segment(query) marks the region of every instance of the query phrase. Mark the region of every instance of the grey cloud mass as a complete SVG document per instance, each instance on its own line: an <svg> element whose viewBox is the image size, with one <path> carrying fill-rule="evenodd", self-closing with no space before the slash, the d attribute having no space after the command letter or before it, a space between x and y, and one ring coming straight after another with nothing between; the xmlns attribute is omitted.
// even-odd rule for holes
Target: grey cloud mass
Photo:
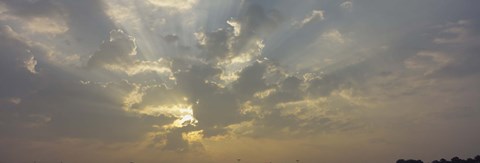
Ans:
<svg viewBox="0 0 480 163"><path fill-rule="evenodd" d="M480 122L479 55L480 35L479 2L469 1L329 1L307 0L294 1L282 0L130 0L0 0L0 162L197 162L234 162L240 158L242 162L291 162L297 160L304 162L393 162L400 158L411 158L427 160L454 157L472 157L480 152L479 132L475 130Z"/></svg>

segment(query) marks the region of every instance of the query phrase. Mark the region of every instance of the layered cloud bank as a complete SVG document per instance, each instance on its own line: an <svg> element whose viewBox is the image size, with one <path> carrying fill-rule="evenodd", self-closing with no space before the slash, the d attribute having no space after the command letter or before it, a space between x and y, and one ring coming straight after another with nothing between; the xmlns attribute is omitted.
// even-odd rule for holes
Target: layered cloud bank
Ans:
<svg viewBox="0 0 480 163"><path fill-rule="evenodd" d="M83 1L61 0L0 0L0 162L62 161L77 162L234 162L239 158L244 162L292 162L298 159L307 162L392 162L399 158L420 158L424 160L454 156L469 156L478 154L480 132L475 130L480 118L480 90L476 86L480 81L478 48L480 44L478 3L463 1L448 2L428 1L417 2L351 1L327 2L320 1L190 0L89 0Z"/></svg>

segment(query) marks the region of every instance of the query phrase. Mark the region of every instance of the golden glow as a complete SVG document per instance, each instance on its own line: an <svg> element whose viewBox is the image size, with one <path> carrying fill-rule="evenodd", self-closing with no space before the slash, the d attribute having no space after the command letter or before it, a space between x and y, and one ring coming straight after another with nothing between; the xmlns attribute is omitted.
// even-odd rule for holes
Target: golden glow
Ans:
<svg viewBox="0 0 480 163"><path fill-rule="evenodd" d="M195 126L198 122L193 115L192 105L180 103L176 104L172 104L152 106L147 106L143 108L138 108L132 109L132 106L135 104L141 103L144 95L139 86L136 86L133 91L124 98L124 111L130 112L142 115L157 116L164 116L176 118L176 120L171 124L164 126L164 128L175 128L182 127L188 125L193 125ZM184 97L183 100L184 101L188 100L188 98Z"/></svg>
<svg viewBox="0 0 480 163"><path fill-rule="evenodd" d="M197 142L201 140L202 140L203 136L203 130L197 130L199 131L194 131L186 133L183 133L182 135L183 139L188 140L190 142Z"/></svg>
<svg viewBox="0 0 480 163"><path fill-rule="evenodd" d="M161 7L171 8L181 10L186 10L190 9L195 6L198 2L197 0L150 0L148 1L154 5Z"/></svg>
<svg viewBox="0 0 480 163"><path fill-rule="evenodd" d="M479 56L474 55L480 42L480 29L475 28L480 19L463 13L475 13L474 6L456 2L419 4L405 3L365 3L349 0L334 3L317 0L302 1L196 0L156 0L52 1L30 0L20 2L0 0L0 58L5 88L0 99L0 132L0 152L0 157L6 162L49 162L137 162L201 163L224 162L269 162L313 162L391 162L392 157L414 155L432 158L437 150L429 147L454 147L443 153L474 150L457 144L479 145L480 132L471 132L480 121L479 101L480 91L474 87L480 83ZM379 11L388 11L398 14L383 14ZM371 15L382 15L380 19Z"/></svg>
<svg viewBox="0 0 480 163"><path fill-rule="evenodd" d="M262 99L267 97L271 95L271 94L276 92L276 89L272 88L273 89L267 89L267 90L255 93L254 96L255 97Z"/></svg>

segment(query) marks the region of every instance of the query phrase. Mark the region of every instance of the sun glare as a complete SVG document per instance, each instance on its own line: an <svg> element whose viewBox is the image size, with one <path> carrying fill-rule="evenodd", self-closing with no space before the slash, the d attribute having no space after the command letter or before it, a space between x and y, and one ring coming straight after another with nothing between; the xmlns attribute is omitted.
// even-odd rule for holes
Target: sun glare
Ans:
<svg viewBox="0 0 480 163"><path fill-rule="evenodd" d="M188 114L174 121L173 126L177 127L181 127L189 125L197 126L195 125L198 123L198 119L197 121L193 116L194 115Z"/></svg>

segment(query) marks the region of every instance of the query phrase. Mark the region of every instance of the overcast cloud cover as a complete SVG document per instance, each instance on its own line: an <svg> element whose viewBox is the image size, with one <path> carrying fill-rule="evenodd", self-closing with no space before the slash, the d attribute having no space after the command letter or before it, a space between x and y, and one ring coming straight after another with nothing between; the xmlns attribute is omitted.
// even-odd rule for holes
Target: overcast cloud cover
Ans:
<svg viewBox="0 0 480 163"><path fill-rule="evenodd" d="M239 157L242 162L323 162L351 163L356 162L393 162L400 158L431 160L456 156L464 158L480 154L480 53L480 1L455 0L390 1L378 0L324 1L319 0L0 0L0 162L19 163L36 162L128 162L151 163L156 162L187 163L236 162Z"/></svg>

